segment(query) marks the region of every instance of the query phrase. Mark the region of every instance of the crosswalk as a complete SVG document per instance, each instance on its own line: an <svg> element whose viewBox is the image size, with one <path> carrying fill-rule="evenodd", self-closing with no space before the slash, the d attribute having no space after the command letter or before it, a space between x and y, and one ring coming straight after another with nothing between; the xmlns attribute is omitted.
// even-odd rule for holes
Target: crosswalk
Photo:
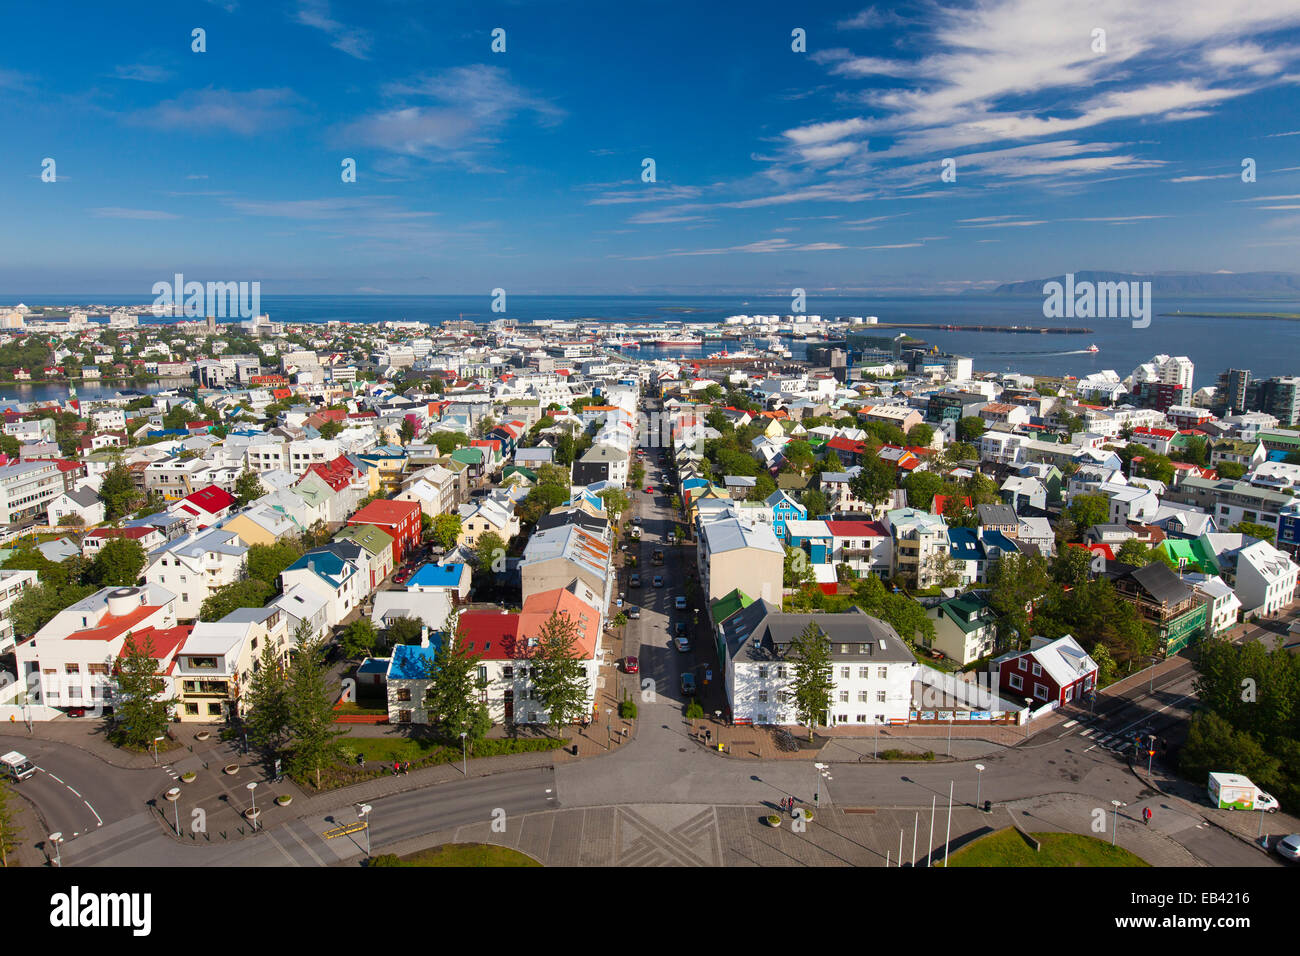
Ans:
<svg viewBox="0 0 1300 956"><path fill-rule="evenodd" d="M1062 726L1067 732L1060 735L1062 737L1077 733L1078 737L1088 740L1091 745L1085 750L1101 749L1117 755L1124 756L1134 749L1134 742L1130 735L1111 733L1100 727L1090 726L1075 730L1080 724L1096 720L1095 715L1087 715L1071 720Z"/></svg>

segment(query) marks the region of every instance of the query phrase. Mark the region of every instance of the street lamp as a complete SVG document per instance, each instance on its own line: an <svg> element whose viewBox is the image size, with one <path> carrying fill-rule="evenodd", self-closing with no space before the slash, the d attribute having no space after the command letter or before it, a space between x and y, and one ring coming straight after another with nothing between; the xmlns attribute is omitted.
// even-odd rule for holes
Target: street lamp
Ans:
<svg viewBox="0 0 1300 956"><path fill-rule="evenodd" d="M1026 712L1024 738L1026 741L1028 736L1028 729L1031 713L1033 700L1030 696L1025 698L1026 706Z"/></svg>
<svg viewBox="0 0 1300 956"><path fill-rule="evenodd" d="M1115 845L1117 829L1118 812L1121 807L1127 806L1127 804L1118 800L1112 800L1111 802L1114 809L1112 839L1112 846Z"/></svg>
<svg viewBox="0 0 1300 956"><path fill-rule="evenodd" d="M165 736L157 736L153 739L153 743L155 762L155 766L159 765L158 749L157 744L161 741L165 739Z"/></svg>
<svg viewBox="0 0 1300 956"><path fill-rule="evenodd" d="M360 804L358 807L358 817L365 825L364 827L366 835L366 851L367 859L371 858L371 847L368 817L373 808L368 804Z"/></svg>
<svg viewBox="0 0 1300 956"><path fill-rule="evenodd" d="M982 774L986 768L983 764L976 763L975 768L977 771L977 799L975 804L977 809L980 807L980 798L982 786Z"/></svg>
<svg viewBox="0 0 1300 956"><path fill-rule="evenodd" d="M467 767L466 742L467 732L461 731L460 736L462 743L463 771L463 776L467 776Z"/></svg>
<svg viewBox="0 0 1300 956"><path fill-rule="evenodd" d="M257 813L255 801L255 790L258 785L257 781L253 781L245 785L249 791L252 802L252 807L250 813L250 819L254 829L257 829Z"/></svg>
<svg viewBox="0 0 1300 956"><path fill-rule="evenodd" d="M955 711L950 711L950 715L948 737L947 756L951 757L951 748L952 730L955 719Z"/></svg>
<svg viewBox="0 0 1300 956"><path fill-rule="evenodd" d="M824 778L829 781L833 779L828 770L828 765L819 762L814 764L815 769L817 773L816 786L814 800L814 807L819 809L820 791L820 781Z"/></svg>
<svg viewBox="0 0 1300 956"><path fill-rule="evenodd" d="M1152 773L1153 759L1155 750L1154 745L1155 738L1154 734L1149 734L1148 759L1148 776L1150 777Z"/></svg>
<svg viewBox="0 0 1300 956"><path fill-rule="evenodd" d="M1155 667L1159 660L1155 655L1148 658L1151 662L1151 667L1149 687L1149 696L1153 695L1154 691L1154 673Z"/></svg>
<svg viewBox="0 0 1300 956"><path fill-rule="evenodd" d="M175 818L175 828L177 836L180 837L179 822L178 800L180 795L180 788L174 787L168 790L164 795L166 800L173 803Z"/></svg>
<svg viewBox="0 0 1300 956"><path fill-rule="evenodd" d="M947 829L945 839L945 848L943 866L946 870L949 853L953 794L955 781L950 781L950 790L947 823Z"/></svg>
<svg viewBox="0 0 1300 956"><path fill-rule="evenodd" d="M63 834L59 831L49 834L49 840L54 846L56 855L55 866L61 868L61 856L59 846L63 840Z"/></svg>

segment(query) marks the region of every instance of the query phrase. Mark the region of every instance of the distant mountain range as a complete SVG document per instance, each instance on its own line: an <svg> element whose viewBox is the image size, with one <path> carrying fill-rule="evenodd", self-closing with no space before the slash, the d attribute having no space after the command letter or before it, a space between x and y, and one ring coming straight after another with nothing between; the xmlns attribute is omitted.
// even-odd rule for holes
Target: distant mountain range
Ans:
<svg viewBox="0 0 1300 956"><path fill-rule="evenodd" d="M1300 274L1276 272L1157 274L1146 275L1096 271L1082 271L1074 273L1076 286L1081 281L1102 282L1150 281L1153 294L1173 296L1239 296L1300 294ZM1043 285L1051 281L1064 282L1064 275L1059 275L1040 279L1001 284L986 295L1043 295Z"/></svg>

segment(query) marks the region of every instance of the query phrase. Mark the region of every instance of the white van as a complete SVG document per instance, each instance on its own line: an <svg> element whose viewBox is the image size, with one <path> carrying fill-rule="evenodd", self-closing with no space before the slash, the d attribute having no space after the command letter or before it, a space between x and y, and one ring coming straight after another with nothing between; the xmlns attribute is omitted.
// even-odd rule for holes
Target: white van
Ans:
<svg viewBox="0 0 1300 956"><path fill-rule="evenodd" d="M15 750L0 756L0 765L3 765L5 774L11 778L13 782L19 782L33 775L36 769L27 757Z"/></svg>

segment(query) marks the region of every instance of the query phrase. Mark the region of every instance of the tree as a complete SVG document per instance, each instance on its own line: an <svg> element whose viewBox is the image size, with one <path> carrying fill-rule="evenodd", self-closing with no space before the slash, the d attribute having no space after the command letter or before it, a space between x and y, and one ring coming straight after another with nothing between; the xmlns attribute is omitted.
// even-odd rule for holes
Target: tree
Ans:
<svg viewBox="0 0 1300 956"><path fill-rule="evenodd" d="M793 666L790 689L798 719L808 726L810 740L812 742L815 722L824 723L831 704L834 685L830 642L828 637L815 621L811 621L791 643L788 654Z"/></svg>
<svg viewBox="0 0 1300 956"><path fill-rule="evenodd" d="M588 682L585 667L576 652L577 630L578 626L575 620L553 613L539 629L534 659L537 663L534 687L537 697L547 709L549 726L555 728L574 721L587 711Z"/></svg>
<svg viewBox="0 0 1300 956"><path fill-rule="evenodd" d="M1138 476L1158 481L1168 486L1172 484L1174 476L1174 470L1171 459L1164 455L1149 453L1142 456L1137 468Z"/></svg>
<svg viewBox="0 0 1300 956"><path fill-rule="evenodd" d="M10 615L16 634L23 636L33 635L65 608L88 596L98 590L92 585L83 586L74 582L61 584L53 582L26 587L12 605Z"/></svg>
<svg viewBox="0 0 1300 956"><path fill-rule="evenodd" d="M1149 548L1145 544L1133 537L1124 541L1116 553L1116 560L1123 563L1141 567L1150 562Z"/></svg>
<svg viewBox="0 0 1300 956"><path fill-rule="evenodd" d="M342 636L342 648L349 659L355 659L369 655L377 644L378 634L370 619L363 617L359 617L348 625Z"/></svg>
<svg viewBox="0 0 1300 956"><path fill-rule="evenodd" d="M869 455L863 463L859 473L850 480L850 488L854 495L869 504L879 504L888 500L892 492L897 486L894 466L874 455Z"/></svg>
<svg viewBox="0 0 1300 956"><path fill-rule="evenodd" d="M1272 544L1276 534L1275 529L1263 524L1243 521L1235 524L1229 529L1233 533L1239 533L1265 540Z"/></svg>
<svg viewBox="0 0 1300 956"><path fill-rule="evenodd" d="M907 493L908 506L929 512L933 504L934 495L944 493L945 483L942 477L934 472L928 471L914 471L905 478L902 483Z"/></svg>
<svg viewBox="0 0 1300 956"><path fill-rule="evenodd" d="M100 587L113 587L132 586L137 583L145 563L145 556L143 548L137 541L124 538L119 538L111 540L101 548L88 569L86 576L89 582Z"/></svg>
<svg viewBox="0 0 1300 956"><path fill-rule="evenodd" d="M254 545L249 548L246 556L248 577L279 587L279 580L281 573L295 562L303 553L296 545L288 541L280 541L270 545Z"/></svg>
<svg viewBox="0 0 1300 956"><path fill-rule="evenodd" d="M807 554L800 548L786 546L785 551L783 581L785 588L801 588L815 584L815 575L811 567Z"/></svg>
<svg viewBox="0 0 1300 956"><path fill-rule="evenodd" d="M1074 498L1067 510L1072 520L1077 527L1086 529L1095 525L1107 523L1110 512L1110 501L1105 495L1097 494L1081 494Z"/></svg>
<svg viewBox="0 0 1300 956"><path fill-rule="evenodd" d="M116 677L117 695L114 701L115 726L113 733L119 745L141 750L147 749L157 737L165 736L170 720L170 710L177 702L175 698L164 697L168 684L158 673L158 662L151 637L146 637L141 644L133 634L128 634L118 660Z"/></svg>
<svg viewBox="0 0 1300 956"><path fill-rule="evenodd" d="M934 434L934 430L932 426L924 423L918 423L911 428L907 434L907 440L910 445L916 447L928 447L933 440Z"/></svg>
<svg viewBox="0 0 1300 956"><path fill-rule="evenodd" d="M233 611L242 608L260 608L275 594L276 590L273 584L254 578L249 578L214 589L202 603L198 619L203 622L218 621Z"/></svg>
<svg viewBox="0 0 1300 956"><path fill-rule="evenodd" d="M609 488L600 492L599 496L603 502L613 524L617 524L619 516L627 511L630 506L630 501L626 492L618 488Z"/></svg>
<svg viewBox="0 0 1300 956"><path fill-rule="evenodd" d="M287 683L288 728L292 739L292 750L289 762L291 771L303 777L314 772L317 789L321 787L320 770L334 758L337 738L345 733L334 729L333 701L327 681L323 641L309 641L299 644L289 669Z"/></svg>
<svg viewBox="0 0 1300 956"><path fill-rule="evenodd" d="M808 488L803 491L800 501L806 510L809 520L821 515L829 513L829 505L825 494L818 489Z"/></svg>
<svg viewBox="0 0 1300 956"><path fill-rule="evenodd" d="M505 541L496 532L487 532L479 537L474 546L475 560L479 571L486 573L496 573L504 571L504 561L506 554L506 548Z"/></svg>
<svg viewBox="0 0 1300 956"><path fill-rule="evenodd" d="M130 471L119 457L102 479L99 491L100 497L104 500L108 519L115 520L130 512L137 496Z"/></svg>
<svg viewBox="0 0 1300 956"><path fill-rule="evenodd" d="M440 454L446 455L460 447L468 446L470 441L469 436L463 432L443 431L435 432L430 439L438 448Z"/></svg>
<svg viewBox="0 0 1300 956"><path fill-rule="evenodd" d="M234 491L238 506L241 508L266 494L266 490L262 484L258 475L246 468L238 477L235 482Z"/></svg>
<svg viewBox="0 0 1300 956"><path fill-rule="evenodd" d="M977 416L968 416L960 418L956 426L956 435L959 441L969 443L975 443L985 431L986 423L983 419Z"/></svg>
<svg viewBox="0 0 1300 956"><path fill-rule="evenodd" d="M1215 467L1216 472L1221 478L1234 480L1239 479L1245 475L1246 469L1245 465L1239 463L1227 461L1220 461ZM1300 460L1291 463L1300 464Z"/></svg>
<svg viewBox="0 0 1300 956"><path fill-rule="evenodd" d="M416 436L417 429L414 421L410 416L406 416L402 420L399 430L400 441L404 445L408 445L413 441Z"/></svg>
<svg viewBox="0 0 1300 956"><path fill-rule="evenodd" d="M322 439L332 439L338 436L343 430L343 424L339 421L331 419L323 423L318 431Z"/></svg>
<svg viewBox="0 0 1300 956"><path fill-rule="evenodd" d="M258 664L243 694L243 701L247 708L244 719L248 729L249 738L255 745L278 751L288 737L290 720L288 686L286 670L275 648L269 642L264 645Z"/></svg>
<svg viewBox="0 0 1300 956"><path fill-rule="evenodd" d="M455 741L463 732L468 746L485 737L491 726L491 718L487 706L481 699L481 692L486 686L486 679L480 680L477 674L481 657L470 652L453 611L453 617L444 624L444 639L428 665L429 685L427 689L426 708L431 722L446 740Z"/></svg>
<svg viewBox="0 0 1300 956"><path fill-rule="evenodd" d="M1046 560L1040 555L1009 554L1002 557L992 568L989 577L990 590L989 605L999 618L998 627L999 638L1004 643L1008 643L1012 634L1025 638L1029 636L1029 623L1034 605L1047 594L1053 583L1049 575Z"/></svg>
<svg viewBox="0 0 1300 956"><path fill-rule="evenodd" d="M393 646L401 644L415 644L420 642L424 627L419 619L402 616L387 620L386 637L388 643Z"/></svg>
<svg viewBox="0 0 1300 956"><path fill-rule="evenodd" d="M454 512L439 515L435 518L432 532L433 540L446 550L454 548L461 532L462 521L460 515Z"/></svg>

